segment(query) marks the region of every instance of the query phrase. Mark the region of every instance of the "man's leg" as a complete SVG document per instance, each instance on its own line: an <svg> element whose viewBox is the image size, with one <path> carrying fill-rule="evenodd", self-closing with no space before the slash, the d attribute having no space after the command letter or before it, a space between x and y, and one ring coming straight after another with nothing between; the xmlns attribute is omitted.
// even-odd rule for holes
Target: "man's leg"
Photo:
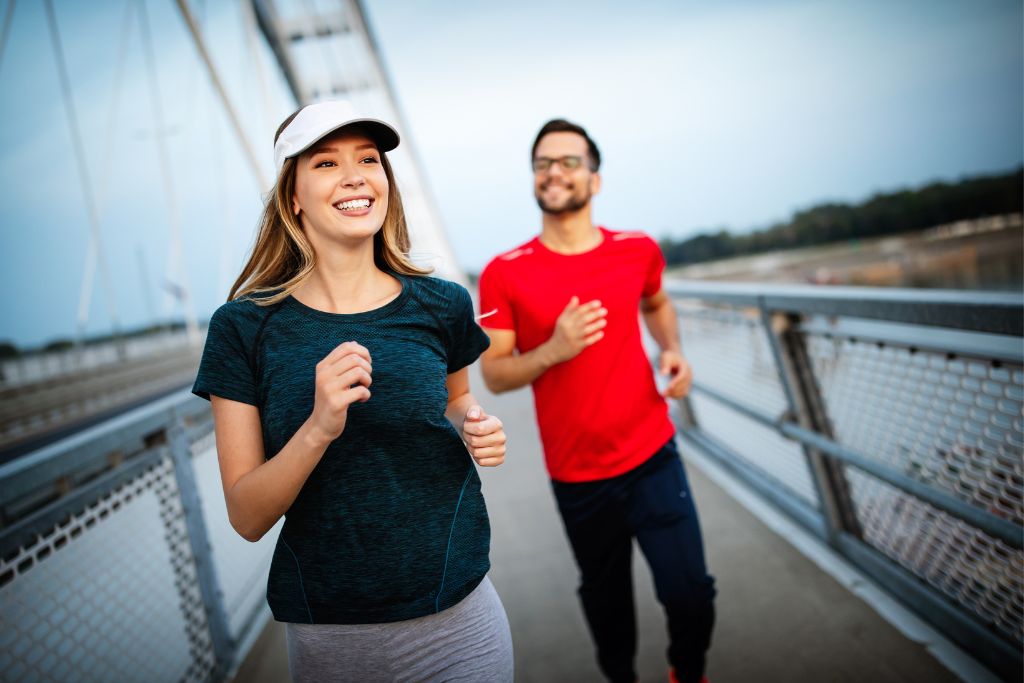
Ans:
<svg viewBox="0 0 1024 683"><path fill-rule="evenodd" d="M706 651L709 647L715 615L713 601L715 595L714 580L707 572L698 517L683 466L674 443L670 442L644 467L651 467L636 483L631 493L631 518L638 541L652 571L657 597L666 610L670 640L668 658L680 683L698 683L703 675Z"/></svg>
<svg viewBox="0 0 1024 683"><path fill-rule="evenodd" d="M581 575L578 592L589 628L596 647L599 665L603 673L613 682L633 683L636 679L634 667L636 632L631 570L632 536L620 488L615 486L615 479L597 482L575 483L552 482L557 502Z"/></svg>

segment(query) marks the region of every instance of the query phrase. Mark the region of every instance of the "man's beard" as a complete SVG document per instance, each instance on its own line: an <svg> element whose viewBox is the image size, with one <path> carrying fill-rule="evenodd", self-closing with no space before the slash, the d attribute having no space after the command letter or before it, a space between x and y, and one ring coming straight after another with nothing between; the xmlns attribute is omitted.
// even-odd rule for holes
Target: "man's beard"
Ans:
<svg viewBox="0 0 1024 683"><path fill-rule="evenodd" d="M537 203L542 212L552 215L559 215L579 211L587 206L591 198L591 194L587 192L582 196L573 194L566 200L564 204L556 206L545 203L541 195L534 195Z"/></svg>

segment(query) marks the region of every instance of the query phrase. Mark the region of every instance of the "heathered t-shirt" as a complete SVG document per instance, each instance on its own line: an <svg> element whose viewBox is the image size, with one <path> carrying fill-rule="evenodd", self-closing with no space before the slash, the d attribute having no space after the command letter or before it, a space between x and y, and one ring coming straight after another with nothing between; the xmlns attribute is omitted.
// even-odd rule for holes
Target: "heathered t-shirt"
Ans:
<svg viewBox="0 0 1024 683"><path fill-rule="evenodd" d="M266 458L278 453L313 412L316 364L341 342L356 341L369 349L373 369L370 401L350 405L344 433L330 444L286 514L271 565L266 597L276 620L285 622L354 624L399 621L441 611L459 602L479 584L489 568L489 522L474 463L455 429L444 416L447 403L446 377L475 361L490 341L474 320L471 298L462 286L432 277L396 276L403 286L399 296L379 309L353 314L334 314L309 308L292 297L267 307L243 297L222 305L211 318L206 344L193 392L206 399L212 395L259 407Z"/></svg>

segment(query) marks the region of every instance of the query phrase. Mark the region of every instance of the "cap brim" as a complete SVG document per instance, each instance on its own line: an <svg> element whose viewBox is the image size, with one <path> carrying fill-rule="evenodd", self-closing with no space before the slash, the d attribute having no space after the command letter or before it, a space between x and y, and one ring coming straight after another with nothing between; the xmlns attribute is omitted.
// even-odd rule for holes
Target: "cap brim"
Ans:
<svg viewBox="0 0 1024 683"><path fill-rule="evenodd" d="M400 137L397 131L388 124L380 120L371 118L363 118L348 121L325 132L289 156L299 156L321 140L347 128L353 127L362 128L376 144L380 152L385 153L397 148L400 142Z"/></svg>

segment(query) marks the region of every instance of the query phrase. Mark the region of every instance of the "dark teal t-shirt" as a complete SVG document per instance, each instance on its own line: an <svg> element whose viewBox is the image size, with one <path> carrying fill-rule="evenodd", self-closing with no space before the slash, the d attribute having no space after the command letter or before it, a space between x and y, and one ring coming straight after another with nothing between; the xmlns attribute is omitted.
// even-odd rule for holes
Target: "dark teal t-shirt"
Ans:
<svg viewBox="0 0 1024 683"><path fill-rule="evenodd" d="M278 453L311 414L314 402L316 364L341 342L356 341L369 349L373 369L370 401L350 405L345 431L328 448L289 509L273 557L266 596L276 620L297 623L378 623L409 619L447 609L472 591L488 571L490 530L476 467L458 434L445 417L447 375L473 363L490 342L474 319L471 298L462 286L438 278L398 276L403 288L398 297L379 309L355 314L334 314L312 309L290 297L268 307L243 297L222 305L213 315L193 392L205 399L212 395L253 405L259 408L266 458Z"/></svg>

